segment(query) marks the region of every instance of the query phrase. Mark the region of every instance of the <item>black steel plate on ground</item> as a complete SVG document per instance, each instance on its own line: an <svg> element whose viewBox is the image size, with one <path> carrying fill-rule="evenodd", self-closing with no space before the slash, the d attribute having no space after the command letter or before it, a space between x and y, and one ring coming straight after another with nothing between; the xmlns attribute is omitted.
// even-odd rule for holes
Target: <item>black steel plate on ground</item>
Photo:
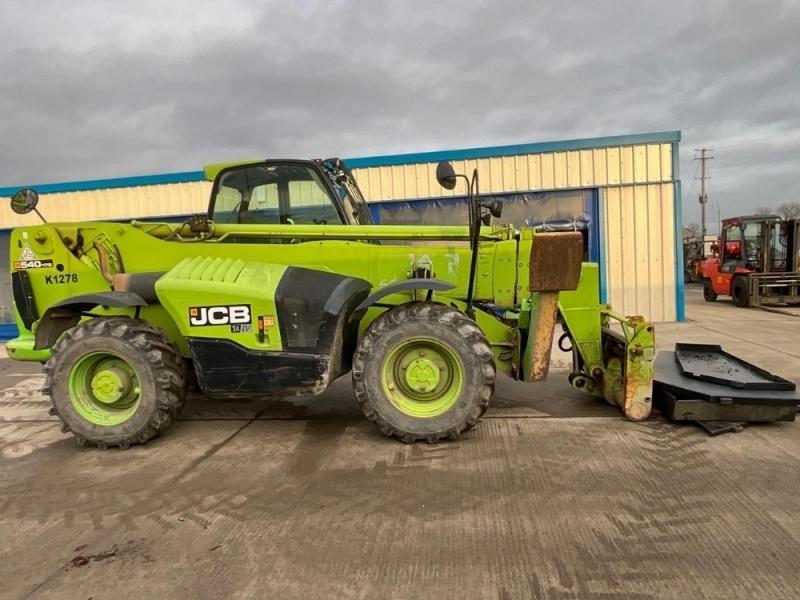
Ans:
<svg viewBox="0 0 800 600"><path fill-rule="evenodd" d="M675 355L680 369L683 375L701 380L741 389L764 390L795 390L796 387L794 383L768 372L726 352L718 345L682 343L676 343L675 348Z"/></svg>
<svg viewBox="0 0 800 600"><path fill-rule="evenodd" d="M703 422L708 421L724 421L736 423L750 422L793 421L800 403L800 393L795 390L751 389L721 384L686 376L682 372L675 352L662 351L657 355L654 366L655 373L653 389L654 400L660 407L663 412L670 420Z"/></svg>
<svg viewBox="0 0 800 600"><path fill-rule="evenodd" d="M677 343L675 347L675 357L678 362L678 367L685 376L746 390L794 390L796 387L794 383L762 369L724 351L721 346L714 344L691 344Z"/></svg>

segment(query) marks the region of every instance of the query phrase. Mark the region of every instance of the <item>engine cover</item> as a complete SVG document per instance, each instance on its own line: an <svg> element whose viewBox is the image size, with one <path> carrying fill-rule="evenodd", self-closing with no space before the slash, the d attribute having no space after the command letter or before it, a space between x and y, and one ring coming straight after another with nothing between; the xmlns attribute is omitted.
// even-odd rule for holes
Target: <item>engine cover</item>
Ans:
<svg viewBox="0 0 800 600"><path fill-rule="evenodd" d="M349 320L353 310L369 294L370 284L363 280L324 271L233 259L197 257L184 260L157 281L156 290L159 299L187 340L201 388L208 396L231 397L262 395L314 394L323 391L332 380L349 370L357 338L358 322Z"/></svg>

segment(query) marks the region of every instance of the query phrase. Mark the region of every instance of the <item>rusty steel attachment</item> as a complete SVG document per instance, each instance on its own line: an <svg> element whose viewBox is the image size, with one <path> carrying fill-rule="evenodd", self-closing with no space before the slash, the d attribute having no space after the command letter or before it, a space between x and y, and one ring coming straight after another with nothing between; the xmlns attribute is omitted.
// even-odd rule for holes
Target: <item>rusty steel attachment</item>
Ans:
<svg viewBox="0 0 800 600"><path fill-rule="evenodd" d="M531 253L529 289L532 293L529 332L523 355L523 380L528 381L542 381L547 377L555 328L558 320L560 292L577 290L580 281L583 251L583 240L581 232L536 233Z"/></svg>
<svg viewBox="0 0 800 600"><path fill-rule="evenodd" d="M639 316L625 317L607 310L604 313L606 324L603 328L603 343L606 356L605 368L600 379L599 386L603 396L608 402L619 406L627 418L633 421L640 421L649 417L652 407L653 364L655 356L655 345L653 325ZM613 320L619 325L619 329L612 329L608 326Z"/></svg>

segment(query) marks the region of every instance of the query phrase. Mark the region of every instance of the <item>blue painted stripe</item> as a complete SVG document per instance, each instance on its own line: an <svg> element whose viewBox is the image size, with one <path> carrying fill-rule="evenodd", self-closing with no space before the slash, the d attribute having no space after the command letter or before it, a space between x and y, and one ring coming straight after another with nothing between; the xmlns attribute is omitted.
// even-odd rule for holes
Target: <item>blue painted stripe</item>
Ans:
<svg viewBox="0 0 800 600"><path fill-rule="evenodd" d="M676 284L675 288L676 300L676 319L680 322L685 321L685 304L684 261L682 239L682 207L681 182L677 179L674 184L674 199L675 257L675 276ZM677 154L677 142L673 146L673 155Z"/></svg>
<svg viewBox="0 0 800 600"><path fill-rule="evenodd" d="M588 259L592 262L599 262L599 225L597 219L599 189L595 188L588 194L584 194L584 215L589 215L588 246Z"/></svg>
<svg viewBox="0 0 800 600"><path fill-rule="evenodd" d="M605 189L598 189L597 200L596 219L598 235L599 239L598 244L599 257L598 262L599 268L600 302L604 304L608 302L607 283L606 250L606 234L604 213L605 199Z"/></svg>
<svg viewBox="0 0 800 600"><path fill-rule="evenodd" d="M14 338L18 336L19 334L16 324L12 323L0 323L0 342L4 342Z"/></svg>
<svg viewBox="0 0 800 600"><path fill-rule="evenodd" d="M672 142L672 179L676 181L680 180L680 170L679 147L679 143L681 139L681 133L682 132L678 131L678 139Z"/></svg>
<svg viewBox="0 0 800 600"><path fill-rule="evenodd" d="M685 321L685 300L684 261L682 239L682 188L680 178L679 135L679 139L672 143L672 166L673 170L672 177L675 182L674 186L675 239L676 263L675 267L676 271L676 319L680 322Z"/></svg>
<svg viewBox="0 0 800 600"><path fill-rule="evenodd" d="M50 193L71 192L126 187L194 182L206 180L202 171L193 171L189 172L169 173L151 175L104 179L42 184L34 184L4 187L0 188L0 197L9 197L21 189L28 187L35 188L40 194Z"/></svg>
<svg viewBox="0 0 800 600"><path fill-rule="evenodd" d="M360 168L434 162L442 160L460 160L562 151L654 143L677 143L682 135L680 131L660 132L546 142L437 151L405 154L352 158L344 159L350 168Z"/></svg>

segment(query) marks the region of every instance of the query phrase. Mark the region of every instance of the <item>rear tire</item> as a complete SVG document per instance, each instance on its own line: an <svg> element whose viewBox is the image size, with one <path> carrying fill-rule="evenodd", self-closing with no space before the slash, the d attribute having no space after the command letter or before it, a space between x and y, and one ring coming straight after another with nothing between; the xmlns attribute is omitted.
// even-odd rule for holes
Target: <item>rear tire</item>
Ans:
<svg viewBox="0 0 800 600"><path fill-rule="evenodd" d="M704 300L708 302L715 302L717 299L717 294L713 288L712 281L706 280L704 284L703 293Z"/></svg>
<svg viewBox="0 0 800 600"><path fill-rule="evenodd" d="M484 335L475 323L459 311L441 304L425 303L409 303L384 312L369 327L359 343L354 357L352 374L355 393L365 415L387 436L394 436L407 444L421 439L431 443L457 439L476 424L488 406L494 391L495 367L492 351Z"/></svg>
<svg viewBox="0 0 800 600"><path fill-rule="evenodd" d="M731 293L734 304L738 307L748 307L750 304L748 280L744 277L740 276L733 279L731 286Z"/></svg>
<svg viewBox="0 0 800 600"><path fill-rule="evenodd" d="M72 431L80 445L90 442L102 449L112 446L127 448L133 444L144 444L168 428L176 419L184 404L186 385L186 367L176 347L162 331L141 320L125 317L100 317L84 322L67 331L52 348L51 356L44 368L46 379L44 393L51 397L52 413L61 419L63 432Z"/></svg>

